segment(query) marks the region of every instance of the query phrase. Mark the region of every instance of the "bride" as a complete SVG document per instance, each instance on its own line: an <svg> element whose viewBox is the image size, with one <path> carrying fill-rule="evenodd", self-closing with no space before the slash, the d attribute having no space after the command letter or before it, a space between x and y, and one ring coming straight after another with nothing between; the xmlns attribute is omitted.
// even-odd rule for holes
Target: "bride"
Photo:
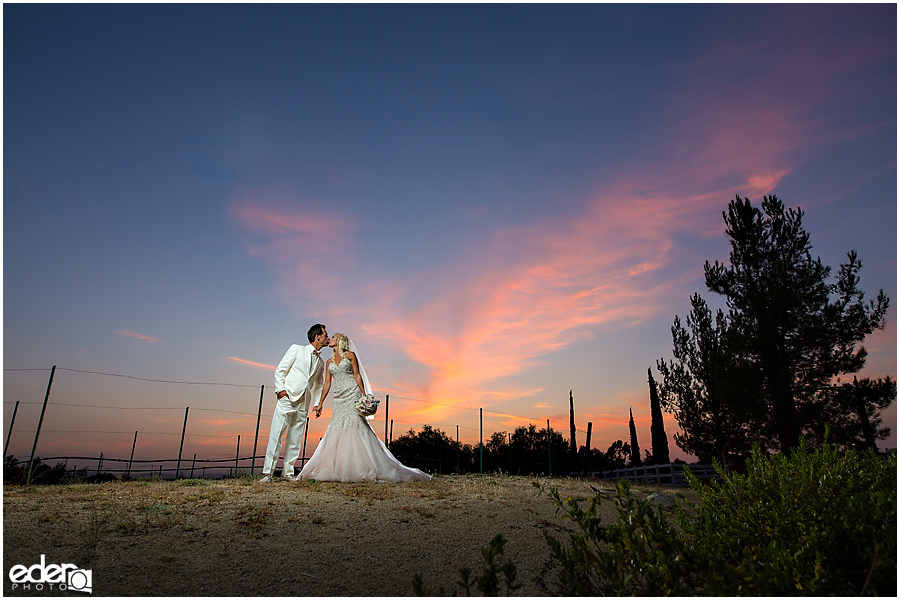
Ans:
<svg viewBox="0 0 900 600"><path fill-rule="evenodd" d="M299 475L299 479L312 479L324 481L361 482L400 482L420 480L430 480L431 476L417 469L406 467L396 459L378 438L366 419L357 409L356 401L371 392L365 372L360 366L355 348L345 334L335 333L330 344L334 355L326 362L324 386L315 410L317 419L320 415L324 400L334 382L335 391L333 401L332 420L316 450Z"/></svg>

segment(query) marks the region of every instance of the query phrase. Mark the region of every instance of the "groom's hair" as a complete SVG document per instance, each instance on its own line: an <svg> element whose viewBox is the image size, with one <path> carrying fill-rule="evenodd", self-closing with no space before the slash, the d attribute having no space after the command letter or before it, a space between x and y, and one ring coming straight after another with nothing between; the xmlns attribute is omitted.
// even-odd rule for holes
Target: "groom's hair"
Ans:
<svg viewBox="0 0 900 600"><path fill-rule="evenodd" d="M323 324L316 324L311 327L308 332L308 339L311 344L316 337L324 332L326 328Z"/></svg>

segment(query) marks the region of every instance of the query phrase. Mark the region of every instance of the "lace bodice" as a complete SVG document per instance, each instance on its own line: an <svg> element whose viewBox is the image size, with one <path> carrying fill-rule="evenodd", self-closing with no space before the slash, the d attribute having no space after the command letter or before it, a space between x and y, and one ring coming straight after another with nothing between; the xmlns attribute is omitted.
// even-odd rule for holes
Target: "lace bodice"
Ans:
<svg viewBox="0 0 900 600"><path fill-rule="evenodd" d="M353 375L353 369L350 360L345 358L338 364L332 361L328 368L332 378L333 402L333 423L344 423L349 420L356 421L364 420L359 414L355 404L362 394Z"/></svg>

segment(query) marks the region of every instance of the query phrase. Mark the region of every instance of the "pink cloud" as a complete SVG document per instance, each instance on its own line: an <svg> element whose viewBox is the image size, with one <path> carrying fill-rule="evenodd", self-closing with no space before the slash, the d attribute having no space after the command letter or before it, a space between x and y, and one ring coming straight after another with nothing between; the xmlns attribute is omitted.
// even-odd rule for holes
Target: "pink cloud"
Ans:
<svg viewBox="0 0 900 600"><path fill-rule="evenodd" d="M644 177L639 187L626 178L569 215L531 225L500 228L484 241L468 243L468 250L454 252L453 258L424 272L396 273L375 280L353 275L356 257L344 257L343 267L320 272L313 259L286 257L281 249L290 246L310 230L308 223L327 223L353 229L351 225L334 216L314 212L308 218L300 207L275 213L266 205L245 204L233 214L249 229L265 229L273 241L267 246L257 246L253 252L278 268L282 298L297 298L307 293L309 275L331 282L314 293L318 304L329 307L328 316L350 325L341 327L393 348L418 366L391 381L375 382L377 389L400 396L420 398L454 406L489 405L532 396L541 391L498 381L515 376L539 364L543 356L593 336L596 326L629 327L667 310L672 292L697 276L696 268L679 267L676 261L681 251L674 238L683 234L709 236L722 232L719 213L729 197L716 191L694 196L652 193L653 181ZM402 418L438 421L458 412L452 407L420 403L403 407ZM360 297L367 302L353 304Z"/></svg>
<svg viewBox="0 0 900 600"><path fill-rule="evenodd" d="M228 360L242 365L247 366L258 369L274 372L276 366L268 364L251 361L246 359L242 359L237 357L230 356L226 358L229 359Z"/></svg>
<svg viewBox="0 0 900 600"><path fill-rule="evenodd" d="M679 252L672 237L693 227L696 212L711 205L710 199L657 198L653 200L629 195L624 185L620 196L600 197L590 202L575 216L525 227L501 229L469 259L437 269L432 276L417 275L417 286L432 291L421 303L402 312L381 306L363 323L367 335L391 341L412 359L426 367L429 376L422 385L401 384L400 394L437 399L453 404L465 400L496 404L485 392L499 379L515 375L539 363L541 357L593 335L593 327L605 324L626 328L665 311L670 292L697 275L695 270L672 269ZM506 385L507 399L516 397L514 389ZM533 390L522 390L518 397L527 397ZM403 289L409 286L402 282L394 287ZM420 409L433 414L438 409Z"/></svg>
<svg viewBox="0 0 900 600"><path fill-rule="evenodd" d="M308 201L300 206L286 193L277 189L266 189L239 193L229 208L231 218L240 223L244 230L256 237L246 239L249 255L261 257L273 265L279 277L278 294L285 300L300 297L315 297L319 290L337 286L340 280L332 274L338 268L346 268L346 259L353 255L348 252L348 241L352 240L353 221L343 217L335 206L321 201ZM335 253L336 244L342 244L343 250Z"/></svg>
<svg viewBox="0 0 900 600"><path fill-rule="evenodd" d="M692 240L715 238L723 233L721 213L735 193L755 200L774 191L796 168L799 152L824 141L812 112L831 97L820 72L797 82L790 80L806 59L796 55L782 71L730 78L721 74L760 50L726 40L711 60L686 65L678 87L661 95L659 113L666 116L658 128L643 133L648 149L642 162L624 166L578 206L567 200L568 212L527 225L499 227L483 240L465 240L444 259L421 271L384 273L384 268L365 269L363 263L377 264L378 256L361 256L351 244L334 260L312 248L323 231L353 231L356 224L332 204L273 200L269 194L245 194L234 204L232 214L247 231L266 234L271 243L251 246L251 252L277 267L282 298L313 298L318 306L328 306L326 315L346 322L346 330L405 355L409 362L388 381L375 382L383 392L461 407L488 406L535 395L539 390L509 383L513 377L539 365L546 355L594 336L599 326L625 328L670 311L672 294L683 294L686 284L697 280L702 261L683 261ZM460 411L456 408L419 402L402 404L398 418L438 421ZM774 94L764 81L782 85L792 93ZM835 59L836 68L850 69L855 63ZM308 281L324 281L328 284L312 291ZM776 46L762 51L779 53Z"/></svg>
<svg viewBox="0 0 900 600"><path fill-rule="evenodd" d="M136 339L141 340L148 343L155 343L161 341L161 339L157 337L142 334L134 332L127 330L118 330L114 333Z"/></svg>

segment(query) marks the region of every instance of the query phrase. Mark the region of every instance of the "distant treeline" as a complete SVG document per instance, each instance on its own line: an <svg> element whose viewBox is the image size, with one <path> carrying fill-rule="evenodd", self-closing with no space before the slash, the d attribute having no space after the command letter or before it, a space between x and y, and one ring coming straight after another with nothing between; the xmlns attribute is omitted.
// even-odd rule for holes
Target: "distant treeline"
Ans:
<svg viewBox="0 0 900 600"><path fill-rule="evenodd" d="M420 431L411 430L389 444L390 451L406 465L434 474L500 472L515 475L578 475L624 468L631 465L631 449L629 444L619 440L613 442L605 452L595 448L578 447L576 454L571 451L572 445L559 432L531 425L516 428L514 432L494 432L484 446L459 443L442 430L426 424ZM75 470L69 469L61 462L52 467L36 457L31 480L35 484L56 484L71 481L101 482L124 479L111 473L85 468ZM4 482L8 484L23 484L27 481L28 460L20 460L11 455L4 459ZM651 455L645 451L645 464L653 464Z"/></svg>
<svg viewBox="0 0 900 600"><path fill-rule="evenodd" d="M405 464L432 473L457 473L500 472L516 475L573 475L624 468L630 463L631 451L630 444L618 440L612 443L606 451L581 446L573 453L570 441L566 441L561 433L547 428L539 429L533 424L516 428L513 432L494 432L484 446L459 443L442 430L425 424L421 431L410 430L404 435L390 443L390 451ZM652 464L652 457L646 452L646 464Z"/></svg>

